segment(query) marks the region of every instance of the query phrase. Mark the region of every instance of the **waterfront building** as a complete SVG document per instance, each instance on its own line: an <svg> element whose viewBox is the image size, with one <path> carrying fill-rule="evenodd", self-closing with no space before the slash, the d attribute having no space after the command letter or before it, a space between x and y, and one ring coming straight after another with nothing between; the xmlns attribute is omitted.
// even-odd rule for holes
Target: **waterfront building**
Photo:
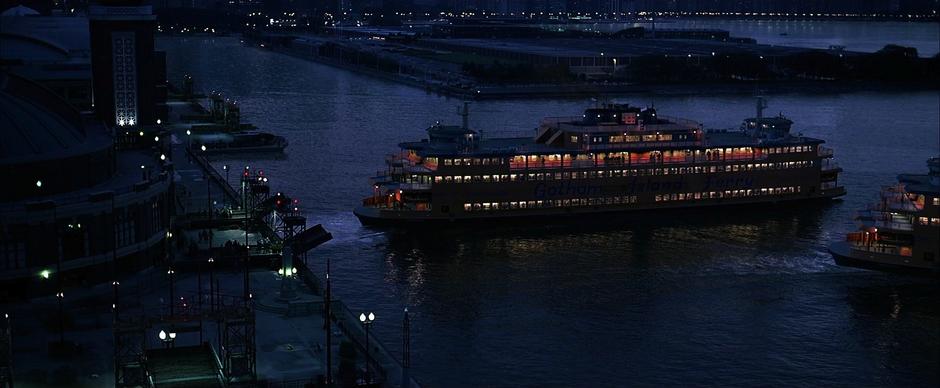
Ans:
<svg viewBox="0 0 940 388"><path fill-rule="evenodd" d="M113 269L124 270L151 264L162 257L170 213L170 179L158 157L144 150L117 150L108 128L89 114L80 113L52 92L27 79L0 72L0 173L7 177L0 193L0 281L5 284L0 298L18 294L53 291L54 284L76 285L111 280Z"/></svg>
<svg viewBox="0 0 940 388"><path fill-rule="evenodd" d="M839 265L880 270L940 275L940 157L928 159L929 174L900 174L896 184L882 188L877 202L858 212L855 219L859 227L857 231L847 234L845 240L831 245L830 251Z"/></svg>
<svg viewBox="0 0 940 388"><path fill-rule="evenodd" d="M705 130L699 122L657 114L656 109L610 104L585 110L581 117L545 118L533 137L488 138L468 127L465 114L463 126L434 125L427 130L429 139L398 144L402 151L386 158L386 169L373 178L373 193L354 212L363 223L406 223L544 216L560 216L590 213L768 203L831 198L845 194L837 179L841 170L832 160L832 150L823 146L823 140L790 133L792 121L784 117L762 117L763 102L759 102L757 117L746 119L738 130Z"/></svg>
<svg viewBox="0 0 940 388"><path fill-rule="evenodd" d="M141 0L103 0L89 6L90 43L92 55L91 61L94 83L95 110L98 116L108 124L120 127L155 124L157 119L166 120L166 93L165 54L154 50L154 35L156 28L156 17L152 12L152 6Z"/></svg>

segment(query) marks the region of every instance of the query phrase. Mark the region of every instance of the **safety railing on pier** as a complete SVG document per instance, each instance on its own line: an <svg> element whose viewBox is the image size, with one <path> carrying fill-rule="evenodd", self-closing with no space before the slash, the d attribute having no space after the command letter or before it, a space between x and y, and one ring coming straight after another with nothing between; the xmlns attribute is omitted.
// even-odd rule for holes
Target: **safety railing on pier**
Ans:
<svg viewBox="0 0 940 388"><path fill-rule="evenodd" d="M333 313L333 321L342 334L350 339L364 355L364 346L365 332L358 319L358 315L351 311L346 304L339 300L332 300L329 307ZM380 383L387 381L390 374L387 370L389 364L401 370L401 364L384 345L370 333L370 360L368 360L371 370L378 372L379 376L373 380ZM320 281L304 262L296 263L299 278L311 289L319 295L323 295L324 291ZM415 387L421 387L411 376L410 386ZM380 357L386 361L381 362L376 359Z"/></svg>
<svg viewBox="0 0 940 388"><path fill-rule="evenodd" d="M239 194L235 190L227 181L209 162L204 156L194 152L192 148L187 147L186 152L200 165L210 178L214 180L218 185L222 187L226 195L231 202L232 203L236 203L240 202Z"/></svg>

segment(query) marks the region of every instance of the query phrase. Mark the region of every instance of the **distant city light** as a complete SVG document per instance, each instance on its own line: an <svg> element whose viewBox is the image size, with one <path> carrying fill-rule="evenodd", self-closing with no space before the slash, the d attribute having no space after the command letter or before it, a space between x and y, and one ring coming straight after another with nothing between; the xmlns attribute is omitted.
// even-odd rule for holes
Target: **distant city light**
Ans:
<svg viewBox="0 0 940 388"><path fill-rule="evenodd" d="M51 274L51 272L49 269L45 269L41 271L40 270L39 276L44 279L49 279Z"/></svg>
<svg viewBox="0 0 940 388"><path fill-rule="evenodd" d="M37 188L41 188L43 184L41 180L37 180L35 184Z"/></svg>
<svg viewBox="0 0 940 388"><path fill-rule="evenodd" d="M160 125L162 123L161 120L162 119L157 119L156 122L156 124Z"/></svg>

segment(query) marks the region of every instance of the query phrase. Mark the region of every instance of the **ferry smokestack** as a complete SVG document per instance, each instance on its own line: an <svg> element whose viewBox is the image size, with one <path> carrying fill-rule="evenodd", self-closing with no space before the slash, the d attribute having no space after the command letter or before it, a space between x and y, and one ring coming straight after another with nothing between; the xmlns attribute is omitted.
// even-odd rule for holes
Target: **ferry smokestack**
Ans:
<svg viewBox="0 0 940 388"><path fill-rule="evenodd" d="M469 115L469 101L464 101L463 104L463 108L458 107L458 113L462 118L462 128L466 131L469 127L468 121Z"/></svg>
<svg viewBox="0 0 940 388"><path fill-rule="evenodd" d="M762 119L763 115L763 110L767 107L767 103L766 102L761 95L757 97L756 113L756 117L758 120Z"/></svg>

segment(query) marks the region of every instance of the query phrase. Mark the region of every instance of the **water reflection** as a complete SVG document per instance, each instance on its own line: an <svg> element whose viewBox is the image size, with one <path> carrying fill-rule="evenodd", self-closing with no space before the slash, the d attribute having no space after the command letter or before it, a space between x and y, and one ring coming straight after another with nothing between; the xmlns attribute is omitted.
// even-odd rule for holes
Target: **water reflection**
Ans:
<svg viewBox="0 0 940 388"><path fill-rule="evenodd" d="M269 52L239 46L236 40L163 40L171 80L190 72L200 85L222 90L240 101L245 119L290 141L285 159L246 161L236 156L221 162L264 169L276 188L299 200L311 223L323 223L335 239L310 253L310 263L322 275L326 256L332 258L335 294L353 308L377 312L376 333L393 352L400 348L400 314L405 304L413 314L413 373L429 386L555 385L562 386L678 385L906 385L940 383L935 367L940 359L934 310L921 319L926 303L910 300L915 293L938 294L935 289L905 291L904 285L918 282L834 266L824 247L854 227L851 214L866 204L880 184L889 184L900 171L922 171L925 158L936 155L936 137L940 108L936 92L903 93L793 94L771 96L771 112L782 111L797 122L797 131L824 139L836 150L849 194L841 201L814 205L770 206L727 213L726 209L624 214L592 222L572 220L524 225L449 226L435 230L401 232L362 228L350 211L371 190L367 180L399 142L420 139L433 120L457 121L451 113L458 101ZM530 130L542 116L577 114L592 102L584 98L475 102L470 125L490 132ZM665 111L705 122L706 127L732 127L753 113L753 96L657 96L655 103ZM620 101L644 104L651 96L634 96ZM874 297L883 293L897 294L897 301ZM904 112L884 121L884 112Z"/></svg>

